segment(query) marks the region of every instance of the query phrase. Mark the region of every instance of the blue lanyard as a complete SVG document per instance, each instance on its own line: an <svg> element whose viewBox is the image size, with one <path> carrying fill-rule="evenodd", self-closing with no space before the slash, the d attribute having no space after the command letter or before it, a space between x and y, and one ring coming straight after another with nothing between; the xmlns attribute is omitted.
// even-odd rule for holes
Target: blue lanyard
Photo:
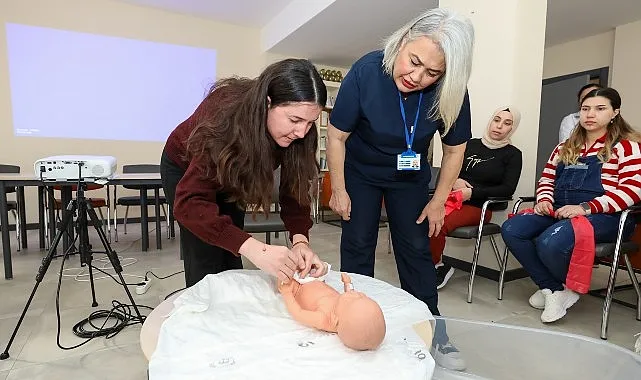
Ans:
<svg viewBox="0 0 641 380"><path fill-rule="evenodd" d="M410 128L409 134L408 131L406 119L406 116L401 94L399 90L399 100L402 118L403 118L405 134L407 147L407 152L412 151L412 147L419 116L420 112L421 102L422 102L423 92L420 93L414 124Z"/></svg>

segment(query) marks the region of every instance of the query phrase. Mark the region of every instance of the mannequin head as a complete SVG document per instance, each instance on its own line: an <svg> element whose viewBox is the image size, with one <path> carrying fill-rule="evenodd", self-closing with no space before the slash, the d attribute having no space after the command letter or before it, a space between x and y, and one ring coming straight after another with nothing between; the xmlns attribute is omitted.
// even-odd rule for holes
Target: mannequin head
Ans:
<svg viewBox="0 0 641 380"><path fill-rule="evenodd" d="M337 330L338 337L342 341L344 345L355 350L373 350L379 347L385 337L386 327L384 316L380 306L373 300L362 293L351 290L340 295L335 310L336 317L338 321Z"/></svg>

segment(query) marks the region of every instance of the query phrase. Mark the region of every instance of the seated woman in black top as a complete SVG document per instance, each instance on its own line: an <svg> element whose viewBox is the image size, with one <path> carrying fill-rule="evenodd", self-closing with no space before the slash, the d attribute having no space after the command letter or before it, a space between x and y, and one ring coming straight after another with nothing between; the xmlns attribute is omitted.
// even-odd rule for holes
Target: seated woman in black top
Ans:
<svg viewBox="0 0 641 380"><path fill-rule="evenodd" d="M520 150L511 144L510 138L516 130L520 121L520 112L512 106L498 108L491 117L483 138L469 140L466 148L464 161L458 178L453 186L453 190L462 190L464 203L461 209L455 210L445 217L444 224L440 232L437 236L430 238L430 245L432 257L436 267L437 277L437 289L443 288L455 270L450 266L442 263L442 256L444 251L446 235L458 227L479 225L482 204L490 197L511 197L515 191L522 170L522 154ZM485 216L485 222L490 221L492 213L488 210Z"/></svg>

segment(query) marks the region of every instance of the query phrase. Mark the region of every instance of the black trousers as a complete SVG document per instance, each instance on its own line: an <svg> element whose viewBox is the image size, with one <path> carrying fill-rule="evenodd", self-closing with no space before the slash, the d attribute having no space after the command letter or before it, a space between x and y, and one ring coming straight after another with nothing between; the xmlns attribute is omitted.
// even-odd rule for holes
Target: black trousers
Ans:
<svg viewBox="0 0 641 380"><path fill-rule="evenodd" d="M233 269L243 269L241 258L219 247L208 244L199 238L177 220L180 230L180 243L184 264L186 287L190 287L198 282L208 274L214 274ZM160 168L163 190L170 208L173 209L177 185L185 173L179 166L169 159L163 150L160 164ZM244 225L244 211L235 203L225 202L226 194L217 194L216 202L221 214L230 216L234 224L242 229Z"/></svg>
<svg viewBox="0 0 641 380"><path fill-rule="evenodd" d="M429 226L427 220L420 224L415 223L429 199L429 178L425 181L421 180L375 181L364 176L358 170L346 165L345 170L346 189L351 199L351 213L349 221L342 221L342 228L340 253L341 271L349 272L374 277L375 252L378 236L381 207L384 199L401 288L426 304L433 315L439 316L435 266L431 258L428 230ZM440 343L448 341L444 325L439 320L437 324L434 339Z"/></svg>

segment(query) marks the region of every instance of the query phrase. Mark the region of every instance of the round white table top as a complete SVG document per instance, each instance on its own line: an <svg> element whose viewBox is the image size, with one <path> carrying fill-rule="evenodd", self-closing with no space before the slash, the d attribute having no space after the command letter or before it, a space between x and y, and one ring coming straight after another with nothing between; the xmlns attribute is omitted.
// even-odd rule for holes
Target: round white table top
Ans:
<svg viewBox="0 0 641 380"><path fill-rule="evenodd" d="M148 361L149 361L156 348L158 340L160 328L162 324L174 308L174 300L185 290L181 290L172 295L162 302L155 308L152 311L147 317L142 327L140 334L140 343L143 353Z"/></svg>

